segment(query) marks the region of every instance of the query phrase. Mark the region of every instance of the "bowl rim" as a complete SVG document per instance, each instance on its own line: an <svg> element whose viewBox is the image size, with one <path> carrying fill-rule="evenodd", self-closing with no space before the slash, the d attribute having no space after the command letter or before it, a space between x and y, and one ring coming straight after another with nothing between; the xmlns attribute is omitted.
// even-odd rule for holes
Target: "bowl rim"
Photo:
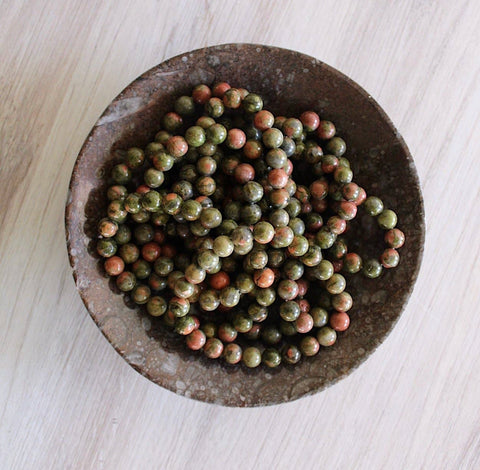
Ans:
<svg viewBox="0 0 480 470"><path fill-rule="evenodd" d="M319 387L315 387L295 397L282 400L278 399L259 403L255 402L241 403L224 402L208 397L199 398L193 391L188 398L207 403L236 408L241 407L259 407L277 405L297 400L318 393L350 375L369 358L386 339L390 334L408 305L412 293L416 284L423 258L425 242L425 206L419 178L413 158L405 141L390 118L379 104L365 89L352 79L334 67L308 54L291 49L264 44L240 42L241 43L227 43L204 47L184 52L168 58L150 68L138 76L119 92L98 117L83 143L78 153L73 166L68 187L64 216L66 243L69 261L76 288L89 315L93 320L102 334L118 354L135 370L150 381L176 394L182 396L173 385L173 380L166 380L161 383L146 370L133 362L114 344L110 340L100 324L99 319L92 314L90 303L85 290L79 285L78 274L76 270L75 257L72 252L71 241L72 228L76 225L72 216L75 210L72 205L71 196L78 168L85 156L85 152L91 139L95 134L98 124L122 98L125 93L136 87L138 82L154 74L161 67L165 67L187 55L232 50L236 48L252 48L259 52L258 48L265 50L281 51L308 59L325 69L334 76L345 82L371 103L376 111L393 133L410 166L410 174L418 188L418 214L419 218L418 231L420 246L411 274L411 281L405 291L405 298L395 317L389 323L385 333L378 337L376 343L368 347L364 355L356 360L346 371L342 372Z"/></svg>

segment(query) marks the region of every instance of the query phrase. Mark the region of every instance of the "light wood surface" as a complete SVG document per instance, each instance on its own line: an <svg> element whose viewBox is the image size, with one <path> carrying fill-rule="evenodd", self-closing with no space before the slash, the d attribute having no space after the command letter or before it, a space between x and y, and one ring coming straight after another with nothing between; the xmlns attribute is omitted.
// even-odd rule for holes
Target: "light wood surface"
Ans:
<svg viewBox="0 0 480 470"><path fill-rule="evenodd" d="M186 468L283 469L296 468L365 469L480 469L480 285L479 240L480 30L480 2L472 1L405 0L398 2L340 0L318 1L168 1L0 0L0 445L0 469L181 469ZM116 94L142 72L169 57L199 47L230 42L254 42L281 46L310 54L345 72L370 92L386 110L406 140L415 159L425 197L427 232L424 260L413 295L395 330L369 360L345 380L317 395L288 404L260 409L229 409L189 400L164 390L139 375L116 354L89 317L75 289L66 253L63 218L68 182L77 153L94 122Z"/></svg>

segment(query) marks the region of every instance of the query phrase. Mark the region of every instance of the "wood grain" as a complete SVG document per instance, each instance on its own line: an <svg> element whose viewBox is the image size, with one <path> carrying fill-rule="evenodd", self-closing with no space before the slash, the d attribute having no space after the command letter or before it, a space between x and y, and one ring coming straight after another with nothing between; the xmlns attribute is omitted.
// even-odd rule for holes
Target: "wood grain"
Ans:
<svg viewBox="0 0 480 470"><path fill-rule="evenodd" d="M340 0L314 1L126 1L106 2L71 0L29 1L0 2L0 143L0 469L43 469L220 468L475 469L480 467L480 417L478 391L480 387L480 328L479 199L480 69L480 3L471 1L458 2L425 0L394 2ZM315 396L284 405L260 409L235 410L199 403L169 393L136 374L113 350L90 319L74 287L64 241L63 212L70 173L77 154L88 131L112 98L137 75L168 57L194 48L228 42L258 42L299 50L337 67L366 88L386 110L404 137L414 156L425 196L427 233L424 261L413 296L395 330L373 356L347 379Z"/></svg>

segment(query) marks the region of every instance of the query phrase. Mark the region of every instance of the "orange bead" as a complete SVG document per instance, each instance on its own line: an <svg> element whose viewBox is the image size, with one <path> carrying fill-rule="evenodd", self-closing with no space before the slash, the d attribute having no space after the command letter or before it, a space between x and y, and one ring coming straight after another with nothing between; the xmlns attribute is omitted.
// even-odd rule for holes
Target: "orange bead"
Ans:
<svg viewBox="0 0 480 470"><path fill-rule="evenodd" d="M350 318L348 314L344 312L336 312L331 315L330 318L329 323L330 321L330 326L335 330L341 332L347 330L350 324Z"/></svg>
<svg viewBox="0 0 480 470"><path fill-rule="evenodd" d="M228 83L224 82L219 82L214 85L212 91L213 96L220 98L223 98L224 95L227 90L231 88L231 87Z"/></svg>
<svg viewBox="0 0 480 470"><path fill-rule="evenodd" d="M186 337L186 343L188 348L192 350L198 350L202 348L205 344L206 342L206 337L202 330L197 329L193 331Z"/></svg>
<svg viewBox="0 0 480 470"><path fill-rule="evenodd" d="M222 271L217 272L219 273L214 274L210 277L209 282L210 285L213 289L220 290L230 285L230 280L229 276L226 272Z"/></svg>
<svg viewBox="0 0 480 470"><path fill-rule="evenodd" d="M124 269L125 265L123 260L121 257L117 256L111 256L113 257L107 259L104 264L104 267L107 274L111 276L116 276L122 273Z"/></svg>
<svg viewBox="0 0 480 470"><path fill-rule="evenodd" d="M296 331L303 334L308 332L313 328L314 324L313 319L311 315L307 313L301 313L294 323L295 325Z"/></svg>
<svg viewBox="0 0 480 470"><path fill-rule="evenodd" d="M150 242L143 245L142 250L142 256L145 260L149 262L153 262L158 258L160 257L161 253L161 246L154 242Z"/></svg>
<svg viewBox="0 0 480 470"><path fill-rule="evenodd" d="M275 274L273 270L269 268L267 268L260 270L255 270L253 278L255 283L258 287L265 288L270 287L273 283L275 279Z"/></svg>

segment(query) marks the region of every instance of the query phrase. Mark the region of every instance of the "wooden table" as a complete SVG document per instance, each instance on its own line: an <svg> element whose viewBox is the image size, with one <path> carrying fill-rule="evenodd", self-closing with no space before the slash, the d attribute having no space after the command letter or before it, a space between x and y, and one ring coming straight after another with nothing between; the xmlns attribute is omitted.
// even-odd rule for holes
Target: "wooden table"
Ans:
<svg viewBox="0 0 480 470"><path fill-rule="evenodd" d="M105 2L78 0L34 1L0 1L0 162L0 469L173 469L194 468L285 469L289 468L370 469L480 469L480 270L479 151L480 119L480 3L424 0L395 2L339 0L317 1L125 1ZM254 42L281 46L310 54L350 75L378 100L402 133L415 159L425 197L427 232L424 260L416 287L403 316L385 343L352 375L320 394L284 405L258 409L230 409L189 400L162 389L134 372L106 341L88 315L76 291L66 255L63 216L69 178L77 154L92 125L113 97L143 71L171 56L203 46L228 42Z"/></svg>

